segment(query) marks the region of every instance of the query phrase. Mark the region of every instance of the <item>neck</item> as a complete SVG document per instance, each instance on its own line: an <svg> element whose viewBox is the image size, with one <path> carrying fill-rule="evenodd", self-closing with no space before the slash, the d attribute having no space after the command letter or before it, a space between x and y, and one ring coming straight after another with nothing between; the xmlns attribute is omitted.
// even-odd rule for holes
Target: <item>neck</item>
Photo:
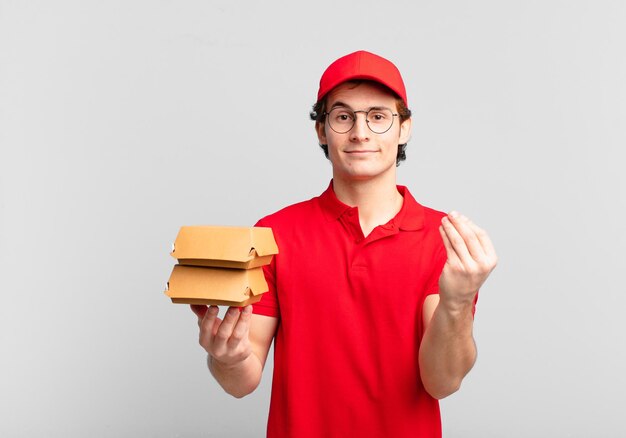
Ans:
<svg viewBox="0 0 626 438"><path fill-rule="evenodd" d="M403 202L403 198L397 190L395 176L382 179L348 180L334 176L333 181L333 189L338 199L345 204L354 207L358 207L359 213L359 219L364 236L366 236L377 226L385 224L395 216L401 209Z"/></svg>

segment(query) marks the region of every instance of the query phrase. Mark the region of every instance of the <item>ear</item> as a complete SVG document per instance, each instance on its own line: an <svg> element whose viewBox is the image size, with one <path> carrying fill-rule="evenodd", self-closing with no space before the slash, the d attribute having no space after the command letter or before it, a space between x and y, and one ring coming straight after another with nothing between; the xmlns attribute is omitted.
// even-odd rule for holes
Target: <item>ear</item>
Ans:
<svg viewBox="0 0 626 438"><path fill-rule="evenodd" d="M409 116L409 118L403 122L400 126L400 131L399 144L403 144L407 143L410 138L412 126L412 120Z"/></svg>
<svg viewBox="0 0 626 438"><path fill-rule="evenodd" d="M325 123L322 123L316 120L315 127L317 133L319 144L328 144L326 136L325 127Z"/></svg>

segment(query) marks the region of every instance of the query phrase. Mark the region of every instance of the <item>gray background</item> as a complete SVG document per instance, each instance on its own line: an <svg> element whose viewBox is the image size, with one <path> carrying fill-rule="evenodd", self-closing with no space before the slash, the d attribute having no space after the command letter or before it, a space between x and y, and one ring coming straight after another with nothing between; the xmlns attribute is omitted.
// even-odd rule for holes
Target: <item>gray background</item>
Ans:
<svg viewBox="0 0 626 438"><path fill-rule="evenodd" d="M317 195L329 184L330 167L319 149L308 114L322 70L334 59L353 50L367 49L392 59L403 72L415 120L407 160L399 169L399 182L409 186L418 201L438 209L462 211L488 230L497 247L501 262L481 292L476 324L479 360L460 391L442 402L444 437L626 437L623 418L626 362L623 309L625 179L622 172L626 139L626 3L622 1L512 1L310 2L144 1L0 1L0 257L2 301L0 305L0 436L73 436L256 437L264 434L272 374L266 373L260 390L241 401L225 396L207 373L193 314L186 306L172 305L162 292L174 262L168 252L180 225L205 224L247 225L285 205Z"/></svg>

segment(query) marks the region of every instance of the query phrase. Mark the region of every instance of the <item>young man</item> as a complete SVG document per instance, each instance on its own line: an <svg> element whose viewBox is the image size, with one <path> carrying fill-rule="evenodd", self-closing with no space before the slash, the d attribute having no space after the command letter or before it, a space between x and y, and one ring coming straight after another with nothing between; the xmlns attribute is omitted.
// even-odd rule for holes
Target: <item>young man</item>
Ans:
<svg viewBox="0 0 626 438"><path fill-rule="evenodd" d="M257 225L272 227L280 252L265 271L270 289L258 303L240 310L232 307L220 321L217 307L191 306L199 320L201 345L207 350L210 371L225 390L236 397L246 396L258 386L272 340L275 347L273 383L267 437L441 437L438 400L456 391L475 362L476 350L472 332L474 308L478 290L497 263L494 249L486 233L456 211L446 214L419 205L405 187L396 185L396 168L412 131L404 83L398 70L390 61L362 50L342 57L330 65L321 78L317 102L312 113L319 141L332 165L332 181L320 197L290 206L261 220Z"/></svg>

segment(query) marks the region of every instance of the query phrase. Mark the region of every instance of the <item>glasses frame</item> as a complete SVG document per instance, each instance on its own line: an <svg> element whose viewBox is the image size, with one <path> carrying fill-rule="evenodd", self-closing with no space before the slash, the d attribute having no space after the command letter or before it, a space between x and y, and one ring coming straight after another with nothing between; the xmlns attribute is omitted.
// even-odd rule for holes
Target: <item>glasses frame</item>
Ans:
<svg viewBox="0 0 626 438"><path fill-rule="evenodd" d="M332 111L342 109L346 111L350 112L354 114L352 125L345 131L339 131L334 128L333 127L329 120L327 125L335 132L339 134L344 134L350 132L354 128L357 119L356 115L359 113L365 113L365 120L369 130L375 134L384 134L390 130L394 123L395 117L399 117L399 113L393 113L392 109L386 108L381 108L391 112L392 118L391 123L387 129L381 132L374 131L371 127L368 118L369 112L374 111L379 111L382 109L379 107L373 107L367 110L352 110L338 106L333 108L329 112L325 111L322 115L326 118Z"/></svg>

